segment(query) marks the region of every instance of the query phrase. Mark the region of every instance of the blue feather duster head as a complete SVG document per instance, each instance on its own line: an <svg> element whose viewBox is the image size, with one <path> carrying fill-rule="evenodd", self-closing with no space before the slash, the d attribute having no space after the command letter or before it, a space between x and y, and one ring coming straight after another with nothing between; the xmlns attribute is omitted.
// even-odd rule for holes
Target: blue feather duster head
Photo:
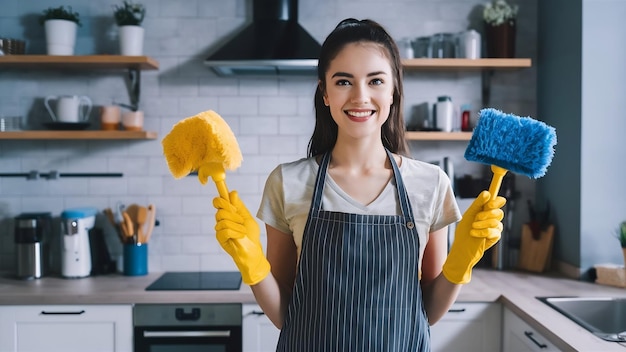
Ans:
<svg viewBox="0 0 626 352"><path fill-rule="evenodd" d="M534 179L544 176L554 156L554 147L557 142L556 132L555 128L529 117L521 117L511 114L507 114L492 108L481 109L477 125L465 153L465 158L469 161L473 161L491 165L495 165L516 173L522 174Z"/></svg>

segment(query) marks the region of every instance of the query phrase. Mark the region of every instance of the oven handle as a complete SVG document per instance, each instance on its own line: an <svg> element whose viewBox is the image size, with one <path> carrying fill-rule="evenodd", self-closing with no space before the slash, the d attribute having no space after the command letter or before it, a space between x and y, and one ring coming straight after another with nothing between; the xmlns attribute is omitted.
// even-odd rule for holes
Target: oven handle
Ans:
<svg viewBox="0 0 626 352"><path fill-rule="evenodd" d="M227 330L201 331L147 331L143 331L144 338L155 337L230 337L232 331Z"/></svg>

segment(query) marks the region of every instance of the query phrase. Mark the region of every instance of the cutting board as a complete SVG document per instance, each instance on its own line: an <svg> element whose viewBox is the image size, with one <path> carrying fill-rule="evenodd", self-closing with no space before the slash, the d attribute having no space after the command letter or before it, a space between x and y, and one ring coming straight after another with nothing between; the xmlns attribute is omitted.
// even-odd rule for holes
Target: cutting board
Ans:
<svg viewBox="0 0 626 352"><path fill-rule="evenodd" d="M535 272L542 272L548 269L550 264L554 237L554 225L550 225L544 230L540 230L540 235L538 239L533 238L531 229L528 225L524 224L522 228L520 251L518 265L519 269Z"/></svg>

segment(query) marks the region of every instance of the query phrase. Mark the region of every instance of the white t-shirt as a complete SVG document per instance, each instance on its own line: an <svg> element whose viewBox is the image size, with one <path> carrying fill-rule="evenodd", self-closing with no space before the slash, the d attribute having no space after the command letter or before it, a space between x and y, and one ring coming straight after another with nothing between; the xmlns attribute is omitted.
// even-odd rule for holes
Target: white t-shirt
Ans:
<svg viewBox="0 0 626 352"><path fill-rule="evenodd" d="M303 234L311 204L316 177L319 167L315 158L304 158L297 161L281 164L272 171L267 180L257 217L269 225L282 232L293 235L299 259L301 249ZM459 220L461 216L449 179L439 166L405 157L403 157L399 166L400 173L409 197L417 230L420 238L420 259L422 257L429 234ZM322 201L323 209L327 211L374 215L399 215L400 211L394 177L373 202L366 206L354 200L335 183L331 176L327 174Z"/></svg>

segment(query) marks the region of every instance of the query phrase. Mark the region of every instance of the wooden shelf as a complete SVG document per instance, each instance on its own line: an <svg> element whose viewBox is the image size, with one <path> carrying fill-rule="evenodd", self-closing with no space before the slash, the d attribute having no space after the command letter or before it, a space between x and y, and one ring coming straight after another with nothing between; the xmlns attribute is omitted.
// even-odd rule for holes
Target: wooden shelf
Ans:
<svg viewBox="0 0 626 352"><path fill-rule="evenodd" d="M76 56L33 55L6 55L0 57L0 69L5 68L51 69L56 69L60 68L65 69L127 69L150 70L156 70L160 67L157 61L147 56L96 55Z"/></svg>
<svg viewBox="0 0 626 352"><path fill-rule="evenodd" d="M472 132L420 132L408 131L404 134L407 140L432 141L469 141L472 136Z"/></svg>
<svg viewBox="0 0 626 352"><path fill-rule="evenodd" d="M64 131L34 130L32 131L14 131L0 132L0 140L145 140L156 139L158 136L156 132L144 131L100 131L96 130L78 131Z"/></svg>
<svg viewBox="0 0 626 352"><path fill-rule="evenodd" d="M429 69L435 70L448 69L470 70L473 69L479 70L498 69L512 69L529 68L532 64L532 60L528 58L496 59L495 58L473 59L466 59L458 58L442 59L420 58L414 59L402 59L403 67L408 70Z"/></svg>

